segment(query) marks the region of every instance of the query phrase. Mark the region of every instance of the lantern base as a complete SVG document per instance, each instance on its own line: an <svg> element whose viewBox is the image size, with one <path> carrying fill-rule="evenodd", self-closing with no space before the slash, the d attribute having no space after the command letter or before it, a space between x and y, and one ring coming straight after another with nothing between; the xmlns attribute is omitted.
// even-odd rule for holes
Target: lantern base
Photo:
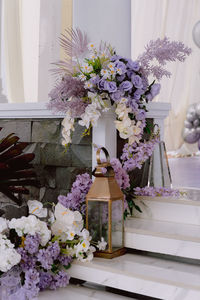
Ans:
<svg viewBox="0 0 200 300"><path fill-rule="evenodd" d="M95 257L99 257L103 258L110 259L120 256L124 255L126 252L126 248L121 248L117 250L110 253L108 252L100 251L96 251L94 254Z"/></svg>

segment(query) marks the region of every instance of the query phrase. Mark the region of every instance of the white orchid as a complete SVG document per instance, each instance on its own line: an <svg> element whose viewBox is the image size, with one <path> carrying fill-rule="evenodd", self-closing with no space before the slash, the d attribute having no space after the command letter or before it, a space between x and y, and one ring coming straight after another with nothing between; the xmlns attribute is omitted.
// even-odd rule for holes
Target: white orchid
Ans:
<svg viewBox="0 0 200 300"><path fill-rule="evenodd" d="M40 202L36 200L30 200L27 202L29 210L29 214L32 214L40 218L43 218L47 217L47 208L43 208L43 204Z"/></svg>
<svg viewBox="0 0 200 300"><path fill-rule="evenodd" d="M81 115L81 121L80 119L79 124L82 126L86 126L86 128L89 128L90 124L93 126L96 126L98 120L101 115L101 114L98 110L95 103L92 103L87 106L85 110L85 113Z"/></svg>
<svg viewBox="0 0 200 300"><path fill-rule="evenodd" d="M64 145L64 146L70 143L71 143L72 139L71 141L71 131L74 131L75 130L74 125L74 117L73 119L71 115L71 111L69 108L68 111L67 110L66 115L62 122L63 129L62 130L62 135L63 139L62 141L62 145Z"/></svg>
<svg viewBox="0 0 200 300"><path fill-rule="evenodd" d="M100 251L102 251L106 249L107 243L102 236L101 241L98 241L98 242L97 246Z"/></svg>

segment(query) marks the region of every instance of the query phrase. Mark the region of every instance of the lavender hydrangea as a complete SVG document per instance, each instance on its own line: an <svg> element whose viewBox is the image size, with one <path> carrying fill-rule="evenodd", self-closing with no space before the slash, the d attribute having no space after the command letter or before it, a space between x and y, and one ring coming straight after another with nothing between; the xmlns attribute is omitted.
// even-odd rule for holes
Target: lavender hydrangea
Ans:
<svg viewBox="0 0 200 300"><path fill-rule="evenodd" d="M39 278L40 282L39 280L39 286L40 290L44 290L50 287L52 282L52 274L51 274L48 272L41 271L39 274L40 277Z"/></svg>
<svg viewBox="0 0 200 300"><path fill-rule="evenodd" d="M25 245L24 248L29 254L35 254L38 250L41 240L40 235L36 233L33 237L33 235L27 235L25 240L24 245Z"/></svg>
<svg viewBox="0 0 200 300"><path fill-rule="evenodd" d="M58 201L64 206L72 210L81 210L81 208L85 202L85 200L86 194L87 194L92 183L92 181L89 174L87 173L85 173L77 176L75 181L72 186L71 192L66 196L61 195L58 197Z"/></svg>
<svg viewBox="0 0 200 300"><path fill-rule="evenodd" d="M141 188L139 187L135 188L134 191L135 195L142 196L161 197L159 196L166 197L179 197L180 195L180 194L179 190L169 188L165 187L152 187L148 186L146 187Z"/></svg>
<svg viewBox="0 0 200 300"><path fill-rule="evenodd" d="M52 276L52 280L50 285L50 289L54 289L54 290L60 287L66 287L69 283L70 276L64 271L59 271L57 275Z"/></svg>
<svg viewBox="0 0 200 300"><path fill-rule="evenodd" d="M143 163L152 155L155 145L156 144L160 141L159 140L158 136L153 137L150 141L141 143L138 145L137 143L131 144L133 145L126 144L124 145L123 152L121 156L121 161L122 159L124 169L128 172L133 170L133 169L137 168L141 169Z"/></svg>

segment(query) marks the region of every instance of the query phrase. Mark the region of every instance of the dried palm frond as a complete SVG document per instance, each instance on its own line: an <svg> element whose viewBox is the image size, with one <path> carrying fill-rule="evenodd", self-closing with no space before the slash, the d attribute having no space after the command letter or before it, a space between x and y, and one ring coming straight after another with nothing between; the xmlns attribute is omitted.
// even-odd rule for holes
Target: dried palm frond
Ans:
<svg viewBox="0 0 200 300"><path fill-rule="evenodd" d="M78 28L74 29L71 29L73 28L65 30L67 34L62 34L60 40L61 47L63 48L67 56L68 56L71 58L75 57L79 57L86 53L88 50L87 48L89 41L87 34L83 32Z"/></svg>
<svg viewBox="0 0 200 300"><path fill-rule="evenodd" d="M34 159L35 155L32 153L23 153L23 151L28 145L28 143L20 142L18 137L11 133L5 138L0 141L0 192L2 193L18 204L20 205L22 203L21 196L23 194L29 194L29 190L23 186L39 186L39 182L36 178L36 175L30 162Z"/></svg>

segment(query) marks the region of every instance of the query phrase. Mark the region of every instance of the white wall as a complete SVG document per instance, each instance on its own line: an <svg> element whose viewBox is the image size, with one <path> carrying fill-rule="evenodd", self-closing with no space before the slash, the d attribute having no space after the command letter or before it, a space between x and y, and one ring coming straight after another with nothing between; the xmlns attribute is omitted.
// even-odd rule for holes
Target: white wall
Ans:
<svg viewBox="0 0 200 300"><path fill-rule="evenodd" d="M119 54L129 57L131 57L131 0L73 0L73 27L78 27L87 33L92 42L97 42L97 44L102 40L107 42L114 46L118 53Z"/></svg>

